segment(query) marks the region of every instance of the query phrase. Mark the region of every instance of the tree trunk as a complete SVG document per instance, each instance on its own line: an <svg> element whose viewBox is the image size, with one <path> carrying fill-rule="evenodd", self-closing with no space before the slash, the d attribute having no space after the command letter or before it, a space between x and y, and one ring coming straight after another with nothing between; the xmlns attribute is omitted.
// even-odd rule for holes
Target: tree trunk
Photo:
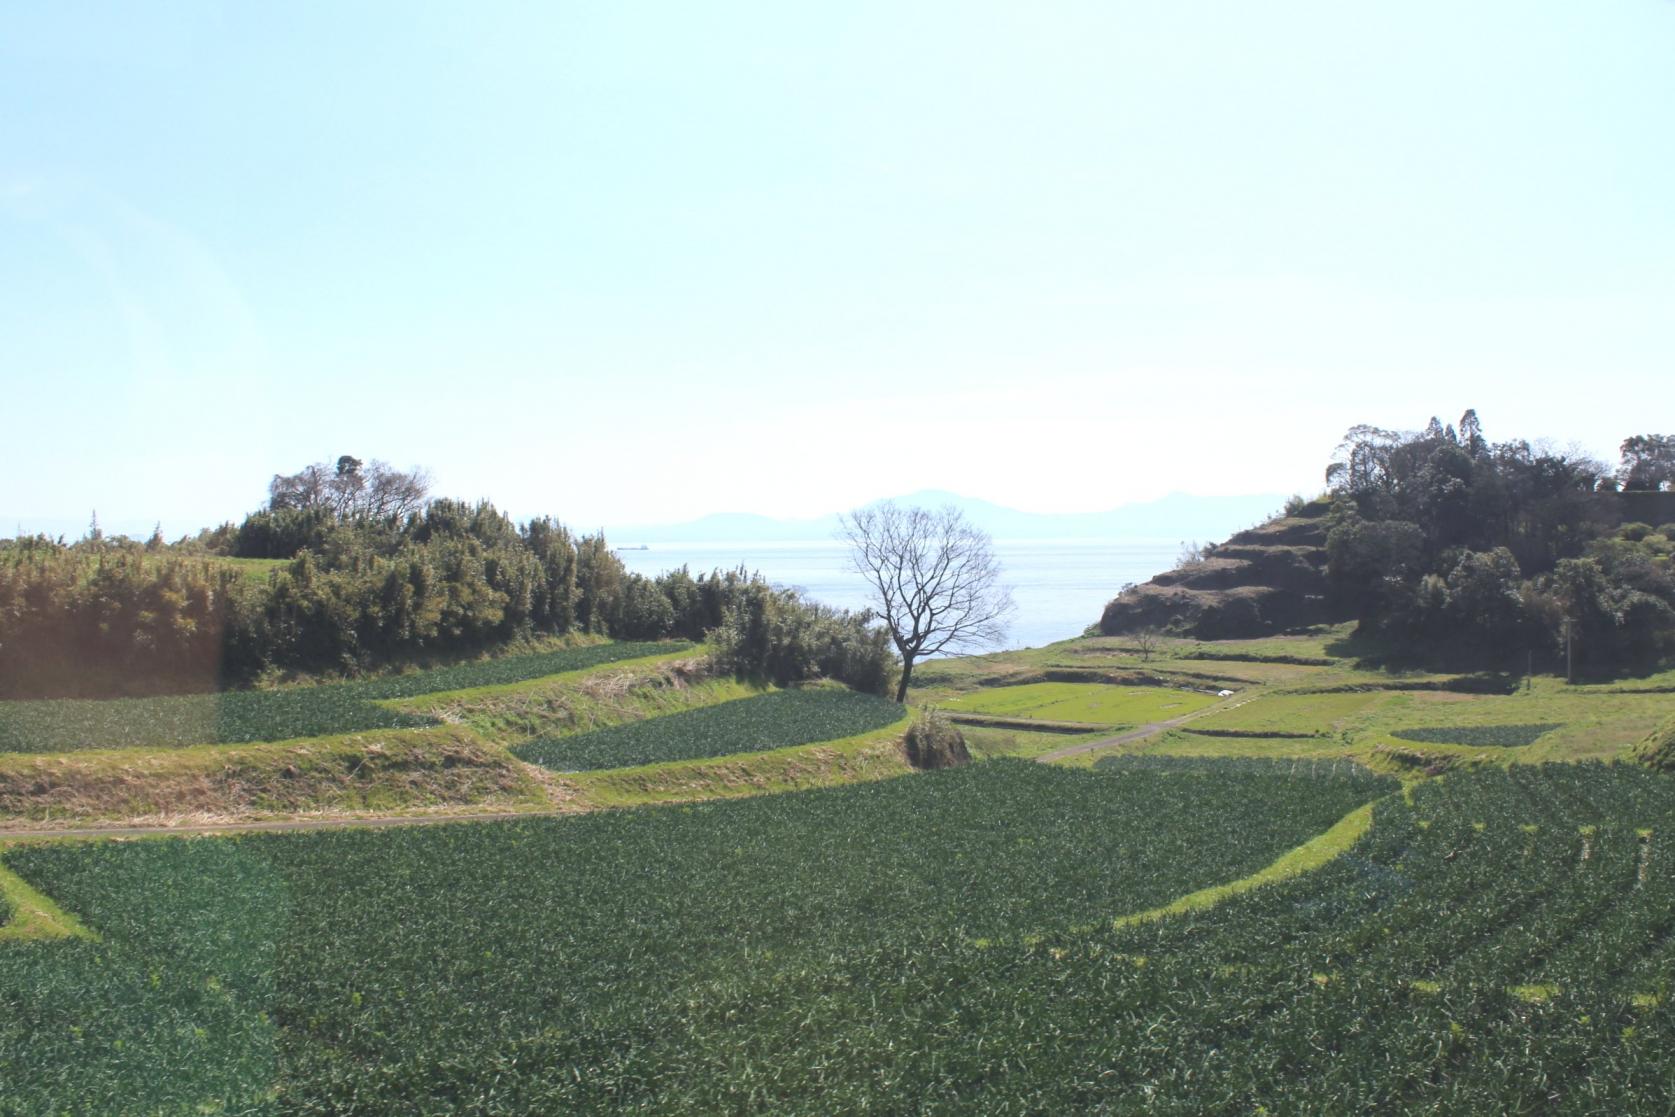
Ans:
<svg viewBox="0 0 1675 1117"><path fill-rule="evenodd" d="M913 667L913 657L903 655L903 667L895 699L898 704L904 704L909 686Z"/></svg>

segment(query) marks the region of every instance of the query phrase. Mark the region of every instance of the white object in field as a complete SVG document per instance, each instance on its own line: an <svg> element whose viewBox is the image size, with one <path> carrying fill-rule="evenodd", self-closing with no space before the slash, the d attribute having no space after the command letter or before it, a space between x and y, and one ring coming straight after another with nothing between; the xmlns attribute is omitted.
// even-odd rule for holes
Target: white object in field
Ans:
<svg viewBox="0 0 1675 1117"><path fill-rule="evenodd" d="M1224 689L1217 692L1217 696L1223 698L1233 696L1234 691L1226 689Z"/></svg>

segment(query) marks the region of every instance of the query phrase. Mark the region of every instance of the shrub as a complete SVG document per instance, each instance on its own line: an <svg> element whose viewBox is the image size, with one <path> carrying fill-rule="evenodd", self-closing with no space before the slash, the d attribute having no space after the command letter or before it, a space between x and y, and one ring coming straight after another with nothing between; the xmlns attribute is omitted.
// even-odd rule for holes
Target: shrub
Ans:
<svg viewBox="0 0 1675 1117"><path fill-rule="evenodd" d="M852 613L803 600L795 590L771 588L758 580L744 585L709 638L717 668L741 677L759 678L781 685L819 678L836 679L863 693L887 695L894 686L901 670L886 629L873 623L870 613Z"/></svg>
<svg viewBox="0 0 1675 1117"><path fill-rule="evenodd" d="M905 737L905 747L908 761L914 768L924 770L956 767L970 763L971 758L963 735L957 726L935 710L922 710L916 716Z"/></svg>

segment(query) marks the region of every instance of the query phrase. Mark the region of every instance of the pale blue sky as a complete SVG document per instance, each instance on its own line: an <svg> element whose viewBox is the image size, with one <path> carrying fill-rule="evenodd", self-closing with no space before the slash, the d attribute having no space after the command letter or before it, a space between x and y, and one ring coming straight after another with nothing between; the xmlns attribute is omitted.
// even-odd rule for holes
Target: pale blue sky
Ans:
<svg viewBox="0 0 1675 1117"><path fill-rule="evenodd" d="M1667 0L1326 2L427 4L16 3L0 10L0 535L52 519L192 529L254 508L271 473L347 452L432 469L440 492L589 526L734 510L809 516L931 486L1039 511L1102 509L1176 490L1217 493L1312 489L1339 433L1356 421L1408 428L1476 406L1491 437L1546 437L1610 457L1625 434L1675 428L1675 4Z"/></svg>

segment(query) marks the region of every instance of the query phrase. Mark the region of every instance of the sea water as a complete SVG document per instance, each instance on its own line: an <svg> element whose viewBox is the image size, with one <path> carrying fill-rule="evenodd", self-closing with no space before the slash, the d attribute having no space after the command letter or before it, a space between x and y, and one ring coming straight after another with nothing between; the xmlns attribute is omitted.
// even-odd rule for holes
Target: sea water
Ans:
<svg viewBox="0 0 1675 1117"><path fill-rule="evenodd" d="M995 541L1002 583L1011 588L1015 609L1002 648L1034 647L1080 635L1100 618L1104 606L1125 584L1142 582L1174 566L1181 545L1174 541ZM660 544L653 541L644 549L621 549L617 553L629 571L649 576L685 566L693 574L744 567L776 585L797 588L806 597L835 607L856 610L869 606L867 582L851 568L847 545L835 542L733 542Z"/></svg>

